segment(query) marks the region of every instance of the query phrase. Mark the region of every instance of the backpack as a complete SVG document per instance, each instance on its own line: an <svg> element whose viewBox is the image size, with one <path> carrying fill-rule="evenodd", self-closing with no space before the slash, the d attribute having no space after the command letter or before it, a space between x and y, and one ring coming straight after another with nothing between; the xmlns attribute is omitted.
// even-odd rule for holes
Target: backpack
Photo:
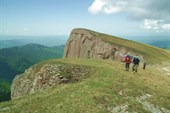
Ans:
<svg viewBox="0 0 170 113"><path fill-rule="evenodd" d="M133 59L134 64L139 64L140 60L138 58L134 58L134 61Z"/></svg>
<svg viewBox="0 0 170 113"><path fill-rule="evenodd" d="M130 57L128 56L127 55L125 61L130 61Z"/></svg>
<svg viewBox="0 0 170 113"><path fill-rule="evenodd" d="M128 62L130 59L130 57L127 56L126 59Z"/></svg>

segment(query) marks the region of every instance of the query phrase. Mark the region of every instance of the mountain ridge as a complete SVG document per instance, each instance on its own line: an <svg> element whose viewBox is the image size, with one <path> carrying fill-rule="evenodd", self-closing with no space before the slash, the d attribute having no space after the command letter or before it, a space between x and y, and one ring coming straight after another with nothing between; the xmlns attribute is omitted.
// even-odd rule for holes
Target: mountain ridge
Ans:
<svg viewBox="0 0 170 113"><path fill-rule="evenodd" d="M34 84L39 79L46 80L45 84L48 84L48 78L55 76L54 70L44 70L44 66L52 67L55 65L59 65L61 64L82 67L88 67L94 71L85 75L82 80L72 83L62 83L58 85L55 85L46 89L40 90L28 95L22 96L18 99L14 99L11 101L3 103L0 103L0 111L9 113L14 111L19 112L67 112L85 112L89 113L93 112L97 113L104 112L120 112L120 111L153 113L157 112L164 113L164 111L169 112L169 100L168 102L169 90L168 92L170 78L165 73L160 71L156 69L149 65L146 70L143 70L140 64L138 74L133 74L132 72L128 72L124 71L124 64L118 61L105 60L97 59L82 59L78 58L72 59L68 58L66 59L55 59L42 62L33 66L31 72L25 71L29 73L23 73L26 75L19 76L15 79L22 80L24 76L29 78ZM25 84L24 86L24 82L18 82L18 89L22 94L22 87L26 86L33 83ZM36 76L37 75L33 73L42 73L48 73L45 78ZM62 76L66 75L63 72ZM72 74L71 76L77 76ZM34 79L35 76L38 79ZM143 103L148 103L146 105ZM121 109L117 108L121 107Z"/></svg>
<svg viewBox="0 0 170 113"><path fill-rule="evenodd" d="M7 38L11 36L4 36L1 37L0 35L0 49L2 48L6 48L18 46L22 46L30 43L35 43L46 46L50 47L55 46L59 46L65 44L66 40L67 40L67 36L12 36L10 37L12 38Z"/></svg>
<svg viewBox="0 0 170 113"><path fill-rule="evenodd" d="M38 63L31 67L22 74L15 77L11 88L12 90L12 99L14 100L4 103L0 103L0 111L9 113L13 111L20 112L76 112L80 113L85 112L89 113L96 112L94 113L123 112L136 112L153 113L157 112L162 113L166 113L170 112L169 99L169 95L170 93L168 89L170 88L170 79L167 73L162 69L164 65L162 62L170 63L169 60L169 52L158 48L151 47L146 46L142 44L137 47L138 43L130 42L126 40L115 38L114 40L112 36L101 34L95 32L91 34L91 32L78 29L81 32L72 32L68 41L65 48L65 52L64 59L53 59ZM130 70L131 71L125 71L124 67L124 63L119 61L119 57L113 61L110 57L106 58L103 52L109 53L112 48L117 48L119 54L129 52L129 49L124 47L132 46L136 49L147 53L144 57L149 57L146 59L152 61L148 63L155 65L147 65L147 69L143 71L141 63L138 68L138 73L134 73ZM88 50L90 46L94 48L93 53L88 55ZM159 58L154 57L154 61L151 57L159 53L158 56ZM90 41L95 43L94 47L90 45L89 47ZM100 35L100 39L93 36L95 35ZM124 44L123 46L119 47L123 40ZM157 64L161 62L161 63L158 68L156 64ZM106 38L104 42L101 38ZM155 62L154 63L155 59L160 61ZM85 44L85 46L81 46L81 44ZM100 55L98 57L93 55ZM94 54L94 53L100 53L101 54ZM73 44L68 44L71 42ZM134 50L134 55L136 55ZM154 53L149 53L149 51ZM106 60L101 60L105 58ZM139 53L142 55L142 52ZM114 43L118 43L117 45ZM130 52L132 52L133 48Z"/></svg>
<svg viewBox="0 0 170 113"><path fill-rule="evenodd" d="M116 59L121 60L124 55L127 54L134 56L138 55L139 56L140 56L142 60L144 56L144 58L148 63L152 63L152 64L156 63L160 63L163 61L170 60L170 51L159 48L149 45L145 44L141 44L141 43L125 39L124 39L106 34L101 33L94 31L82 28L76 28L71 31L70 36L66 44L64 55L64 58L72 57L81 58L94 58L109 59L113 58L111 54L114 49L115 51L114 59Z"/></svg>
<svg viewBox="0 0 170 113"><path fill-rule="evenodd" d="M0 61L5 63L0 63L3 64L7 64L7 66L6 68L10 66L12 69L16 70L21 73L22 72L31 65L48 58L62 58L63 54L63 46L53 47L48 47L38 44L32 43L23 46L19 46L10 48L6 48L0 49ZM3 65L1 65L1 72L4 68L5 69ZM0 75L3 75L2 72ZM8 71L10 72L9 69Z"/></svg>

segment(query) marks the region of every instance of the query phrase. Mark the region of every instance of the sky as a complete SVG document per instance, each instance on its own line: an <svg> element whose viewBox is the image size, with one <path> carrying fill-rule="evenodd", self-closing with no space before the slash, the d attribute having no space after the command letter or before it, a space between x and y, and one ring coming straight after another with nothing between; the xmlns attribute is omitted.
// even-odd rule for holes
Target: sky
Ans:
<svg viewBox="0 0 170 113"><path fill-rule="evenodd" d="M0 0L0 35L22 35L29 36L62 35L69 35L72 29L77 28L85 28L100 32L117 36L157 36L161 37L165 36L170 38L170 0Z"/></svg>

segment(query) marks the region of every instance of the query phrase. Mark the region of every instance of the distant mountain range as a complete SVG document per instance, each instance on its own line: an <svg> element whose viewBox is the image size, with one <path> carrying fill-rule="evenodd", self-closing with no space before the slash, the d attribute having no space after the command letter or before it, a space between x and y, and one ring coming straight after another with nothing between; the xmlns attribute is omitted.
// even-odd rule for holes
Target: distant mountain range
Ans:
<svg viewBox="0 0 170 113"><path fill-rule="evenodd" d="M37 36L0 36L0 48L6 48L18 46L22 46L27 44L34 43L50 47L56 46L63 45L66 43L68 37L66 36L41 36L43 37Z"/></svg>
<svg viewBox="0 0 170 113"><path fill-rule="evenodd" d="M49 59L57 58L61 58L63 57L64 45L51 47L47 47L42 45L32 43L22 46L20 46L8 48L0 49L0 87L0 101L9 100L10 96L10 84L15 76L18 74L23 73L25 70L26 69L35 64L41 61Z"/></svg>
<svg viewBox="0 0 170 113"><path fill-rule="evenodd" d="M22 46L30 43L34 43L50 47L62 45L66 45L65 44L68 38L68 36L0 36L0 48L6 48L18 46ZM151 37L145 36L125 36L124 35L125 39L133 40L138 42L147 44L158 47L165 49L170 49L170 40L168 36L161 37L155 36L149 36Z"/></svg>
<svg viewBox="0 0 170 113"><path fill-rule="evenodd" d="M161 41L153 41L146 43L157 47L159 47L165 49L166 49L170 50L170 38L169 40Z"/></svg>
<svg viewBox="0 0 170 113"><path fill-rule="evenodd" d="M0 78L3 79L10 81L12 80L15 75L19 73L23 73L24 70L34 64L47 59L57 58L61 58L63 57L64 45L60 46L50 47L43 46L38 44L35 44L31 43L33 44L28 44L23 46L19 46L10 48L0 49Z"/></svg>
<svg viewBox="0 0 170 113"><path fill-rule="evenodd" d="M148 44L154 46L165 49L169 49L170 51L170 36L161 36L163 37L155 36L124 36L125 39L136 41L136 42Z"/></svg>

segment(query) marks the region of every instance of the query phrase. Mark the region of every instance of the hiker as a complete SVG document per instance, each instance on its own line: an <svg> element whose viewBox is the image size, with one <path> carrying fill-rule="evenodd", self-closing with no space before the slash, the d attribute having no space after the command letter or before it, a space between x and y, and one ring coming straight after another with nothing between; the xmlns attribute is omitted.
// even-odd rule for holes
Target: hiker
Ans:
<svg viewBox="0 0 170 113"><path fill-rule="evenodd" d="M144 71L146 67L146 62L144 60L143 62L143 67Z"/></svg>
<svg viewBox="0 0 170 113"><path fill-rule="evenodd" d="M144 60L144 56L143 56L141 61L143 62L143 67L142 67L144 71L146 69L146 65L147 65L146 61Z"/></svg>
<svg viewBox="0 0 170 113"><path fill-rule="evenodd" d="M140 59L139 61L139 57L134 57L133 60L133 64L132 71L137 73L137 69L139 65Z"/></svg>
<svg viewBox="0 0 170 113"><path fill-rule="evenodd" d="M130 67L131 60L129 55L128 54L125 58L125 67L126 71L129 71L129 67Z"/></svg>
<svg viewBox="0 0 170 113"><path fill-rule="evenodd" d="M114 48L111 53L112 60L114 60L115 56L116 48Z"/></svg>

